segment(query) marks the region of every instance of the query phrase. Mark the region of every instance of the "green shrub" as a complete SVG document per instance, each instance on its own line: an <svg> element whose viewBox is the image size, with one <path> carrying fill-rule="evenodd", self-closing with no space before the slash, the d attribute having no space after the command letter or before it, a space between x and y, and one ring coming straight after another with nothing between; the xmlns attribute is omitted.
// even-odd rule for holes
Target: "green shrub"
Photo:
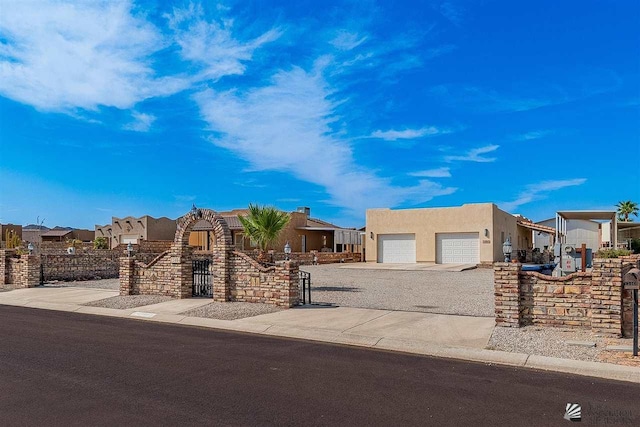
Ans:
<svg viewBox="0 0 640 427"><path fill-rule="evenodd" d="M93 242L94 249L108 249L108 242L106 237L96 237Z"/></svg>
<svg viewBox="0 0 640 427"><path fill-rule="evenodd" d="M626 256L631 254L633 252L632 251L624 249L602 249L595 253L595 258L618 258L622 256Z"/></svg>
<svg viewBox="0 0 640 427"><path fill-rule="evenodd" d="M640 238L635 238L637 239L632 239L630 245L632 251L636 254L640 254Z"/></svg>

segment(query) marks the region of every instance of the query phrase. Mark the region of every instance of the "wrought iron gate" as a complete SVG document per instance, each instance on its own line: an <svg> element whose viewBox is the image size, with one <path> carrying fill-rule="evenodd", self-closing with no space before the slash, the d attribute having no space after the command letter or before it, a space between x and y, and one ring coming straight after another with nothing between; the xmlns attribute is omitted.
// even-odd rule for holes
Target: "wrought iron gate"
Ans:
<svg viewBox="0 0 640 427"><path fill-rule="evenodd" d="M299 271L299 287L301 294L300 299L300 303L304 305L305 304L311 304L311 274L307 272L303 271Z"/></svg>
<svg viewBox="0 0 640 427"><path fill-rule="evenodd" d="M193 260L192 264L193 276L193 297L212 297L212 288L213 276L210 270L210 259L205 259L203 260Z"/></svg>

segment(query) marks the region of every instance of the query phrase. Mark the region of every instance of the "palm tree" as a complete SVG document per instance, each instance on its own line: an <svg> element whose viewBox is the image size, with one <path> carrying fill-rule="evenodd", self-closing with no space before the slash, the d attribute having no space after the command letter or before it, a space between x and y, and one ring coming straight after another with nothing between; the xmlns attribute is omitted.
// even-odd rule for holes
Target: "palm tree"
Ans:
<svg viewBox="0 0 640 427"><path fill-rule="evenodd" d="M621 201L616 205L619 219L621 217L623 221L628 222L630 215L638 216L639 209L638 204L629 200L630 201Z"/></svg>
<svg viewBox="0 0 640 427"><path fill-rule="evenodd" d="M259 259L264 260L265 253L269 245L275 243L278 239L281 232L288 223L290 218L289 214L269 206L262 206L250 204L248 215L238 217L244 229L244 234L258 245L260 252Z"/></svg>

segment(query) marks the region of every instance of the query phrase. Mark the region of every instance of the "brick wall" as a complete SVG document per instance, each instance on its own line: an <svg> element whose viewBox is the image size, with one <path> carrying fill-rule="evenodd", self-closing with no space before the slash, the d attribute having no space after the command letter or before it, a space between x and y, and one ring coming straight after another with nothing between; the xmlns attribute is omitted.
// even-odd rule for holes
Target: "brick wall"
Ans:
<svg viewBox="0 0 640 427"><path fill-rule="evenodd" d="M592 330L598 333L620 335L622 330L622 275L623 261L620 259L594 259L593 264L593 281L591 290L592 302Z"/></svg>
<svg viewBox="0 0 640 427"><path fill-rule="evenodd" d="M18 257L10 257L6 259L5 266L5 284L4 288L7 289L22 288L22 277L23 261Z"/></svg>
<svg viewBox="0 0 640 427"><path fill-rule="evenodd" d="M591 317L588 312L591 308L591 273L576 273L563 277L552 277L543 275L537 272L525 272L519 271L520 289L520 320L524 324L560 326L591 327Z"/></svg>
<svg viewBox="0 0 640 427"><path fill-rule="evenodd" d="M53 255L60 254L58 255L67 254L67 249L69 248L69 244L65 242L42 242L36 245L37 249L35 253L40 254ZM93 243L82 242L75 246L76 254L89 253L94 252Z"/></svg>
<svg viewBox="0 0 640 427"><path fill-rule="evenodd" d="M33 255L18 255L12 250L0 250L0 288L5 289L14 289L34 287L40 285L40 257Z"/></svg>
<svg viewBox="0 0 640 427"><path fill-rule="evenodd" d="M142 240L138 243L132 245L134 253L137 257L144 253L144 255L153 254L158 255L169 250L173 242L171 241L153 241ZM122 256L127 256L127 244L119 244L111 250L116 252ZM151 261L152 258L148 260Z"/></svg>
<svg viewBox="0 0 640 427"><path fill-rule="evenodd" d="M206 253L195 252L183 254L174 248L162 254L148 264L139 261L136 256L130 258L124 257L120 258L120 295L163 295L178 298L191 297L191 264L194 259L209 259L211 263L214 301L230 301L264 303L285 307L291 307L299 302L298 264L294 262L280 262L274 267L263 267L249 256L237 251ZM227 268L220 268L224 263Z"/></svg>
<svg viewBox="0 0 640 427"><path fill-rule="evenodd" d="M514 327L528 325L588 328L594 333L616 336L631 334L632 316L631 292L623 291L622 280L623 274L638 262L638 258L626 259L594 259L592 272L578 273L558 278L543 275L536 272L522 272L520 263L494 263L494 283L495 317L497 326Z"/></svg>
<svg viewBox="0 0 640 427"><path fill-rule="evenodd" d="M520 327L520 312L519 275L521 265L512 263L494 263L494 287L495 317L496 325L506 327Z"/></svg>
<svg viewBox="0 0 640 427"><path fill-rule="evenodd" d="M119 271L119 255L107 250L97 250L80 254L76 253L75 255L61 254L54 255L50 254L45 254L41 255L41 261L43 265L43 273L45 281L58 280L62 281L77 280L90 280L112 278L118 277Z"/></svg>
<svg viewBox="0 0 640 427"><path fill-rule="evenodd" d="M323 264L347 262L361 262L361 253L339 252L340 253L311 251L304 253L300 252L292 252L289 257L290 260L296 262L300 265L310 265L314 263L314 255L317 259L318 264ZM270 252L270 257L274 262L279 261L284 261L286 257L283 252ZM248 251L241 251L255 260L257 260L259 254L257 250L252 250Z"/></svg>
<svg viewBox="0 0 640 427"><path fill-rule="evenodd" d="M176 276L171 259L170 251L165 252L156 256L151 262L145 263L137 259L137 255L131 258L124 257L120 258L121 295L158 295L169 296L177 298L180 297L180 287L176 280Z"/></svg>
<svg viewBox="0 0 640 427"><path fill-rule="evenodd" d="M243 252L232 251L229 261L229 277L230 301L274 304L278 306L291 307L299 301L298 270L298 264L293 261L285 261L271 267L264 267Z"/></svg>

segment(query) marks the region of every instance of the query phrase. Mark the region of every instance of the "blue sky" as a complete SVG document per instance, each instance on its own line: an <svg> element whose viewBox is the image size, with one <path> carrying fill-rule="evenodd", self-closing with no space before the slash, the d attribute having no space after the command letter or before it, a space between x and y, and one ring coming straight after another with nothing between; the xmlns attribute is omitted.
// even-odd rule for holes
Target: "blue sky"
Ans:
<svg viewBox="0 0 640 427"><path fill-rule="evenodd" d="M494 202L503 209L538 220L549 218L559 209L612 209L619 200L640 201L640 30L640 3L636 1L515 1L277 2L40 2L0 0L0 222L27 224L46 217L45 224L92 228L110 221L111 216L143 215L179 217L194 204L218 210L246 207L249 203L270 204L286 210L309 205L314 216L345 226L363 226L366 208L388 207L401 208L448 206L477 202Z"/></svg>

